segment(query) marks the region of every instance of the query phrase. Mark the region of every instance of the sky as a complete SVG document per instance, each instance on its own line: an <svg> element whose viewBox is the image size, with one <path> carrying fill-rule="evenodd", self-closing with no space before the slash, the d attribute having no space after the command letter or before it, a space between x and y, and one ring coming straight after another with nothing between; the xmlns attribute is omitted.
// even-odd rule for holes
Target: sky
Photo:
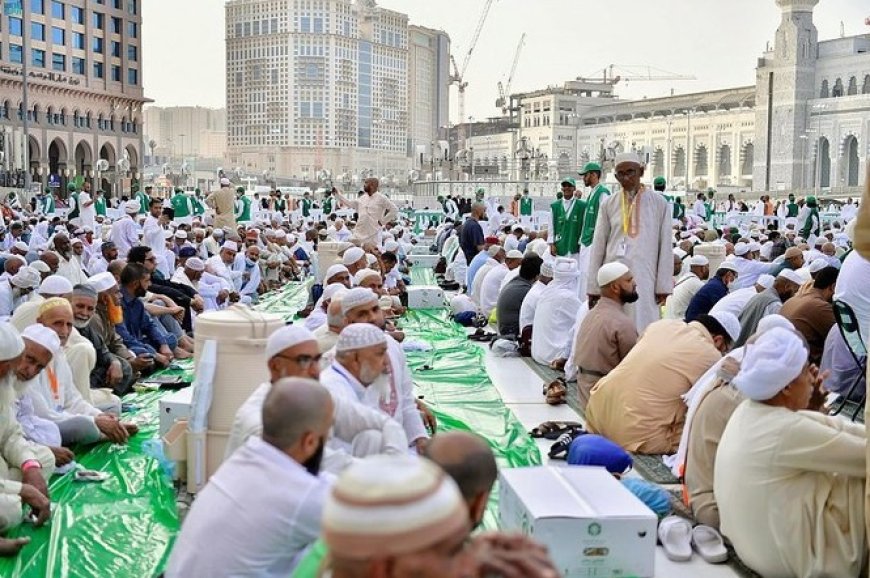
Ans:
<svg viewBox="0 0 870 578"><path fill-rule="evenodd" d="M507 79L517 45L523 32L527 34L511 92L535 90L581 76L592 76L611 64L651 66L674 75L694 76L696 80L622 82L616 89L621 98L652 97L749 85L755 83L755 65L769 41L771 45L781 16L774 0L658 0L650 3L639 0L495 0L467 70L466 115L480 119L496 115L497 82ZM223 0L147 0L143 2L144 83L146 94L160 106L197 105L211 107L225 107L224 73L225 57ZM451 36L453 54L461 66L486 0L379 0L380 6L410 14L410 23L444 30ZM821 40L839 37L842 21L846 35L870 33L863 20L870 15L866 0L820 0L813 15ZM451 88L451 121L457 122L456 89Z"/></svg>

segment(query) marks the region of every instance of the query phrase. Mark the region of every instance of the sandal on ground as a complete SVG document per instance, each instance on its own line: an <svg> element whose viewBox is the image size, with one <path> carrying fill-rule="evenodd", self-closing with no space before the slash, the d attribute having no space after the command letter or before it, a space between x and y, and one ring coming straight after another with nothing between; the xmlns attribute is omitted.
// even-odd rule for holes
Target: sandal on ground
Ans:
<svg viewBox="0 0 870 578"><path fill-rule="evenodd" d="M487 332L480 328L474 333L468 336L469 340L481 342L489 342L493 340L496 336L496 334Z"/></svg>
<svg viewBox="0 0 870 578"><path fill-rule="evenodd" d="M582 429L581 423L575 422L547 421L534 428L530 431L530 435L534 438L543 438L555 440L561 435L576 428Z"/></svg>
<svg viewBox="0 0 870 578"><path fill-rule="evenodd" d="M658 537L663 547L665 554L669 560L676 562L686 562L690 560L692 556L692 540L693 536L691 523L687 520L678 516L668 516L661 521L658 527Z"/></svg>
<svg viewBox="0 0 870 578"><path fill-rule="evenodd" d="M567 403L567 387L564 380L558 379L546 385L545 391L546 401L549 405L559 405Z"/></svg>
<svg viewBox="0 0 870 578"><path fill-rule="evenodd" d="M720 564L726 562L729 556L722 537L719 532L710 526L702 525L698 525L692 531L691 543L694 549L707 563L714 564Z"/></svg>
<svg viewBox="0 0 870 578"><path fill-rule="evenodd" d="M565 433L564 432L550 448L548 455L550 459L566 460L572 443L577 438L586 433L581 427L571 429Z"/></svg>

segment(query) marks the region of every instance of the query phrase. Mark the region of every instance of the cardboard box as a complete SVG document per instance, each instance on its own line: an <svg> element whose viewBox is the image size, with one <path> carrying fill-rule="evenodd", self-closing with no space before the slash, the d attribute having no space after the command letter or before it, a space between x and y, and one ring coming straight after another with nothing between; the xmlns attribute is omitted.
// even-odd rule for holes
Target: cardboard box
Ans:
<svg viewBox="0 0 870 578"><path fill-rule="evenodd" d="M446 306L444 291L437 287L407 286L408 302L408 308L413 309L423 309L442 308Z"/></svg>
<svg viewBox="0 0 870 578"><path fill-rule="evenodd" d="M546 545L561 575L567 578L610 577L653 577L656 544L657 516L603 468L575 466L560 468L545 467L501 469L499 491L499 515L501 530L521 532Z"/></svg>
<svg viewBox="0 0 870 578"><path fill-rule="evenodd" d="M172 393L160 399L159 404L159 434L162 438L169 432L175 422L179 420L187 420L190 414L193 392L193 387L191 386Z"/></svg>
<svg viewBox="0 0 870 578"><path fill-rule="evenodd" d="M434 269L442 257L439 255L409 255L407 258L408 262L414 267Z"/></svg>

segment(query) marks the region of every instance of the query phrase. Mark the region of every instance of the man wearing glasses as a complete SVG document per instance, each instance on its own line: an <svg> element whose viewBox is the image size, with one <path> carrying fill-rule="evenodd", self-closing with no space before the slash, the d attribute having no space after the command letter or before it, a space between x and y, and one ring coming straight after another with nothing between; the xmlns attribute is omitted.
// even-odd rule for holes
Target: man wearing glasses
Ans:
<svg viewBox="0 0 870 578"><path fill-rule="evenodd" d="M643 163L635 152L618 154L615 164L616 177L622 189L602 201L596 224L589 264L589 271L598 271L602 265L616 261L624 263L634 273L639 299L636 303L625 306L626 313L634 320L639 334L651 323L660 319L660 307L673 290L673 268L671 216L668 204L664 198L642 184L644 169ZM593 275L587 280L587 291L591 306L598 300L601 292Z"/></svg>

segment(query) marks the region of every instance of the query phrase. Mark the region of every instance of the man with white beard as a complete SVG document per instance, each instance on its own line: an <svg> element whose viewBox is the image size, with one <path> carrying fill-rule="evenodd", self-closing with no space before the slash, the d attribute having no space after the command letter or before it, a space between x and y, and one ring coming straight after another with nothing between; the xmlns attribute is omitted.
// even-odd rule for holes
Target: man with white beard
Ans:
<svg viewBox="0 0 870 578"><path fill-rule="evenodd" d="M59 264L57 274L69 280L72 285L80 284L86 282L88 277L82 269L80 261L74 256L69 238L65 233L57 233L53 238L52 243L54 252L59 256Z"/></svg>

